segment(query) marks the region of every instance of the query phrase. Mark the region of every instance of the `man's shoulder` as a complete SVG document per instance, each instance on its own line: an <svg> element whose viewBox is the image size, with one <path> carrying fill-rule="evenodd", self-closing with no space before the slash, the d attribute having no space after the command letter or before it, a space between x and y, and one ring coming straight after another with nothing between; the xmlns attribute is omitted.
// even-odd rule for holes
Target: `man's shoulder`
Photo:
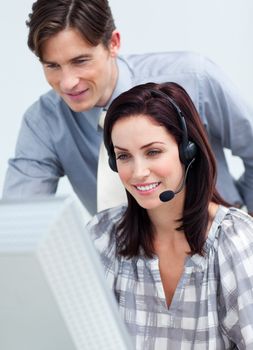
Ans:
<svg viewBox="0 0 253 350"><path fill-rule="evenodd" d="M40 110L45 110L43 111L50 110L55 110L55 108L60 108L60 107L63 103L63 101L61 97L53 90L49 90L49 91L41 95L36 101L31 104L27 110L27 111Z"/></svg>
<svg viewBox="0 0 253 350"><path fill-rule="evenodd" d="M30 121L35 121L44 120L51 120L62 119L63 117L71 112L69 108L59 95L53 90L51 90L41 95L32 105L30 105L26 110L24 118Z"/></svg>
<svg viewBox="0 0 253 350"><path fill-rule="evenodd" d="M207 86L213 86L216 84L220 85L224 79L220 68L209 58L201 54L188 51L176 51L172 52L161 52L124 55L120 57L128 68L130 78L132 85L137 85L149 82L154 82L159 83L173 81L184 87L190 95L196 106L199 106L199 89Z"/></svg>
<svg viewBox="0 0 253 350"><path fill-rule="evenodd" d="M141 71L146 69L159 72L163 71L172 72L170 71L176 72L193 72L203 70L211 62L208 58L201 54L189 51L171 51L166 52L152 52L140 54L135 54L121 55L120 58L129 64L134 71Z"/></svg>

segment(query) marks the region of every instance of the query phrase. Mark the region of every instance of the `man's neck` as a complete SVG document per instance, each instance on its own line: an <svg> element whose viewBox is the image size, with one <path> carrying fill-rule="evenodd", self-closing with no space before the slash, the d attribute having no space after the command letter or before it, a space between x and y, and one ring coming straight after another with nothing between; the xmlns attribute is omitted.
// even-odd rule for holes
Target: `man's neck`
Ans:
<svg viewBox="0 0 253 350"><path fill-rule="evenodd" d="M115 59L114 63L113 64L111 79L110 83L104 97L103 101L100 102L102 103L99 103L98 107L103 107L106 109L107 109L109 105L113 95L117 82L119 73L117 64Z"/></svg>

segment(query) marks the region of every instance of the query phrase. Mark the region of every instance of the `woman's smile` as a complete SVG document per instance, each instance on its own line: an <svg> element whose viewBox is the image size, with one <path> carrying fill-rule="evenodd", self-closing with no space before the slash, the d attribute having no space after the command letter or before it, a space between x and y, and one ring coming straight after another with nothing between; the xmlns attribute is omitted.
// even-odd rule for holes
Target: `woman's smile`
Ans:
<svg viewBox="0 0 253 350"><path fill-rule="evenodd" d="M154 192L158 187L161 183L162 182L154 182L150 183L142 184L133 185L140 193L141 194L148 194Z"/></svg>
<svg viewBox="0 0 253 350"><path fill-rule="evenodd" d="M127 190L143 208L150 209L160 206L162 203L159 197L161 193L169 188L176 189L181 182L184 172L184 167L180 160L177 142L164 126L162 126L149 116L145 115L134 115L118 119L112 128L112 138L119 176L124 186Z"/></svg>

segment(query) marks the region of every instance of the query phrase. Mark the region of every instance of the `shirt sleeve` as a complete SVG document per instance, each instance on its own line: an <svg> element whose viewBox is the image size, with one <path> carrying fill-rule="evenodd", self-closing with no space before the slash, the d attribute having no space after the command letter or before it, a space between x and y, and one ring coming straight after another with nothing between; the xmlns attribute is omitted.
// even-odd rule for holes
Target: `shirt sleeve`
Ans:
<svg viewBox="0 0 253 350"><path fill-rule="evenodd" d="M17 198L38 195L51 194L56 192L59 177L64 175L63 171L57 157L51 138L51 132L52 132L44 119L44 115L42 115L41 111L33 106L26 113L23 119L16 146L15 157L9 160L9 164L5 178L3 193L3 197L7 198Z"/></svg>
<svg viewBox="0 0 253 350"><path fill-rule="evenodd" d="M212 134L213 138L220 142L222 147L230 149L233 155L238 157L242 160L244 167L244 171L240 178L235 182L242 198L249 211L253 213L253 147L249 146L253 144L253 108L245 101L241 98L239 93L232 82L228 78L223 71L210 61L206 59L205 64L205 76L201 78L203 106L205 116L208 122L208 132Z"/></svg>
<svg viewBox="0 0 253 350"><path fill-rule="evenodd" d="M219 305L219 320L222 331L230 341L237 345L237 349L253 349L253 220L247 214L235 209L229 214L222 224L219 241L218 256L218 260L220 275L220 286L218 291Z"/></svg>

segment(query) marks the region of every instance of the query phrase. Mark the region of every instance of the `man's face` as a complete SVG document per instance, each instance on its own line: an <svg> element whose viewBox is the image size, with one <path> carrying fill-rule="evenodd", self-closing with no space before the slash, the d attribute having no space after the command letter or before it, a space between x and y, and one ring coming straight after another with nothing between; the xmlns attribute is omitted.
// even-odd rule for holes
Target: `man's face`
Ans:
<svg viewBox="0 0 253 350"><path fill-rule="evenodd" d="M94 46L85 41L79 32L73 29L65 29L47 40L43 47L43 53L42 62L45 75L48 82L55 91L61 96L71 109L77 112L89 110L95 106L105 106L111 96L117 80L117 67L115 59L119 50L120 42L119 34L117 31L113 32L110 45L106 48L101 44Z"/></svg>

